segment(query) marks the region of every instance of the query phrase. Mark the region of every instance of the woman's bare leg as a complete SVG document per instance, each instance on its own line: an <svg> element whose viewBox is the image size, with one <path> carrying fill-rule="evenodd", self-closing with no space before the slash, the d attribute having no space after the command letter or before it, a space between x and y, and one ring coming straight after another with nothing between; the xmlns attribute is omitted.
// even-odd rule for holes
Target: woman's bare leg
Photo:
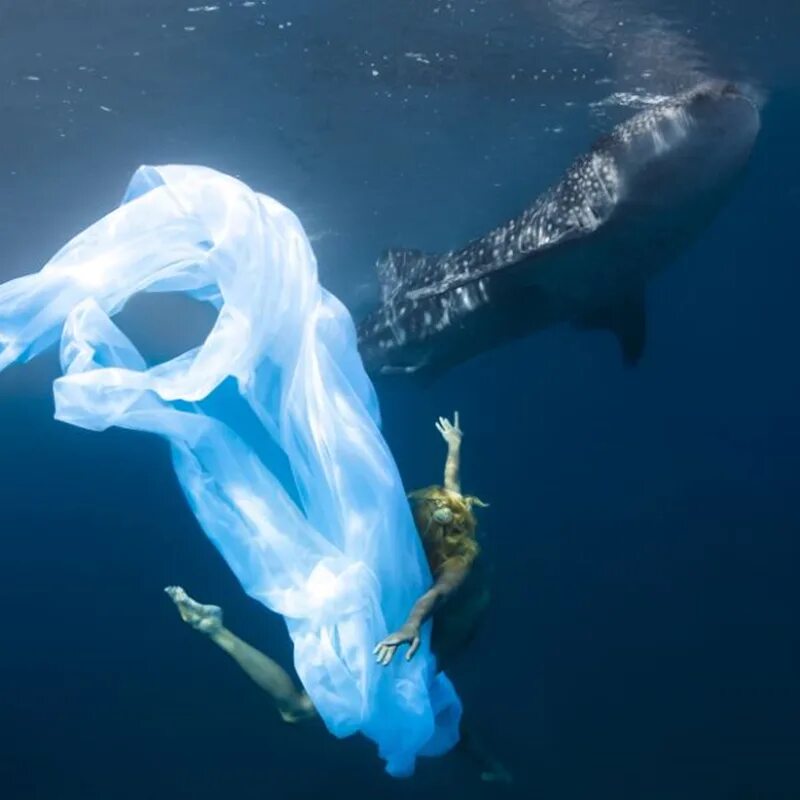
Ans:
<svg viewBox="0 0 800 800"><path fill-rule="evenodd" d="M316 710L307 694L297 689L288 673L270 658L236 636L223 625L222 610L216 606L201 604L191 598L181 587L169 586L165 590L177 607L182 620L198 631L207 635L214 643L231 656L250 678L273 698L283 719L288 722L296 722L316 716Z"/></svg>
<svg viewBox="0 0 800 800"><path fill-rule="evenodd" d="M485 748L483 744L465 724L463 718L460 727L460 739L455 751L464 756L478 769L482 781L506 784L511 784L513 779L509 771Z"/></svg>

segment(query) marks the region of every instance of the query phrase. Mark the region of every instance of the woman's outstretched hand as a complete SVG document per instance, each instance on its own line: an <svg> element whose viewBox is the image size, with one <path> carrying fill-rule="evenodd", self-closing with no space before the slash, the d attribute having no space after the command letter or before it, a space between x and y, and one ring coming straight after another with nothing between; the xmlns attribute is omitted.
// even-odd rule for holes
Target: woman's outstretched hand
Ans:
<svg viewBox="0 0 800 800"><path fill-rule="evenodd" d="M440 417L436 424L437 429L449 446L460 444L463 434L459 424L459 411L454 412L454 419L452 423L446 417Z"/></svg>
<svg viewBox="0 0 800 800"><path fill-rule="evenodd" d="M416 653L420 646L421 641L420 636L419 627L413 624L408 623L396 632L388 636L375 647L373 653L376 657L376 661L383 666L388 665L399 647L404 644L410 644L405 660L410 661Z"/></svg>

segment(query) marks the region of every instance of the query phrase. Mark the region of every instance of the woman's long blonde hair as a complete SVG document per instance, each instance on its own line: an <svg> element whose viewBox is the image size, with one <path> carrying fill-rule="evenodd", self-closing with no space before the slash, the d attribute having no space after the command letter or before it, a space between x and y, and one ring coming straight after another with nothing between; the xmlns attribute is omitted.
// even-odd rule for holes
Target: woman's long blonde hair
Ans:
<svg viewBox="0 0 800 800"><path fill-rule="evenodd" d="M431 570L435 575L445 562L457 560L470 565L477 556L480 550L476 535L477 521L472 510L474 506L484 507L488 505L475 496L464 496L439 486L432 486L410 493L409 497L412 502L414 518L419 531ZM445 524L439 522L433 517L436 510L444 507L448 508L452 514L452 521Z"/></svg>

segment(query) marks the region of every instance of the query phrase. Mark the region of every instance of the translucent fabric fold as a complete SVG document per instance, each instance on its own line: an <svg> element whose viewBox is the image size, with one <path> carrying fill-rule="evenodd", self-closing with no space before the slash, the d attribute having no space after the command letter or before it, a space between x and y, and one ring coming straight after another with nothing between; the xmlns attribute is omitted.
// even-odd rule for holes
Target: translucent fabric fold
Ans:
<svg viewBox="0 0 800 800"><path fill-rule="evenodd" d="M133 177L122 205L73 239L38 272L0 285L0 369L31 358L60 338L62 375L54 383L56 418L97 432L115 426L161 434L170 443L176 475L198 520L248 594L285 618L293 642L296 672L330 731L340 737L360 732L375 741L391 775L410 775L418 755L441 755L457 742L461 705L448 679L436 671L426 629L423 647L410 664L400 657L387 669L375 664L373 645L402 623L415 599L430 585L430 575L395 463L381 435L376 395L359 358L353 321L343 305L319 284L315 258L300 222L286 207L230 177L200 166L141 167ZM218 308L216 324L200 346L164 363L150 366L111 318L138 292L181 292Z"/></svg>

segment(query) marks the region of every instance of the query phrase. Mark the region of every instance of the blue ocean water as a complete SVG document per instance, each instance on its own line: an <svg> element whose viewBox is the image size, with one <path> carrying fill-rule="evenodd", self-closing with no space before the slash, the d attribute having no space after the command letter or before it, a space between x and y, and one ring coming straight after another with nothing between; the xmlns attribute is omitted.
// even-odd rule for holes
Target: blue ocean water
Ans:
<svg viewBox="0 0 800 800"><path fill-rule="evenodd" d="M796 133L800 119L799 9L792 3L581 2L319 3L227 3L189 8L186 3L88 0L9 7L0 11L5 117L0 156L0 280L37 270L63 242L116 204L132 170L141 163L202 163L235 174L296 210L314 241L324 282L357 312L374 298L373 262L386 245L451 248L521 209L600 133L632 112L623 97L666 94L707 73L749 82L763 95L762 128L744 183L700 241L648 289L649 345L639 368L624 369L611 336L557 328L483 355L430 386L381 382L384 430L409 488L438 480L443 453L432 421L458 407L465 428L464 486L492 503L480 516L494 599L486 626L452 673L477 731L515 776L512 787L484 786L452 757L423 764L410 782L391 782L366 741L334 741L319 727L285 727L264 696L217 651L179 623L161 587L174 582L223 607L232 628L288 665L291 656L283 625L246 598L184 505L163 443L126 432L88 433L53 422L49 383L56 371L55 353L0 376L0 504L4 545L0 562L0 601L6 617L0 664L0 787L8 798L306 797L323 793L428 797L448 790L471 796L663 798L795 798L799 797L797 539L798 413L795 221L800 202ZM131 308L125 324L156 355L178 352L197 339L207 320L197 309L149 299Z"/></svg>

